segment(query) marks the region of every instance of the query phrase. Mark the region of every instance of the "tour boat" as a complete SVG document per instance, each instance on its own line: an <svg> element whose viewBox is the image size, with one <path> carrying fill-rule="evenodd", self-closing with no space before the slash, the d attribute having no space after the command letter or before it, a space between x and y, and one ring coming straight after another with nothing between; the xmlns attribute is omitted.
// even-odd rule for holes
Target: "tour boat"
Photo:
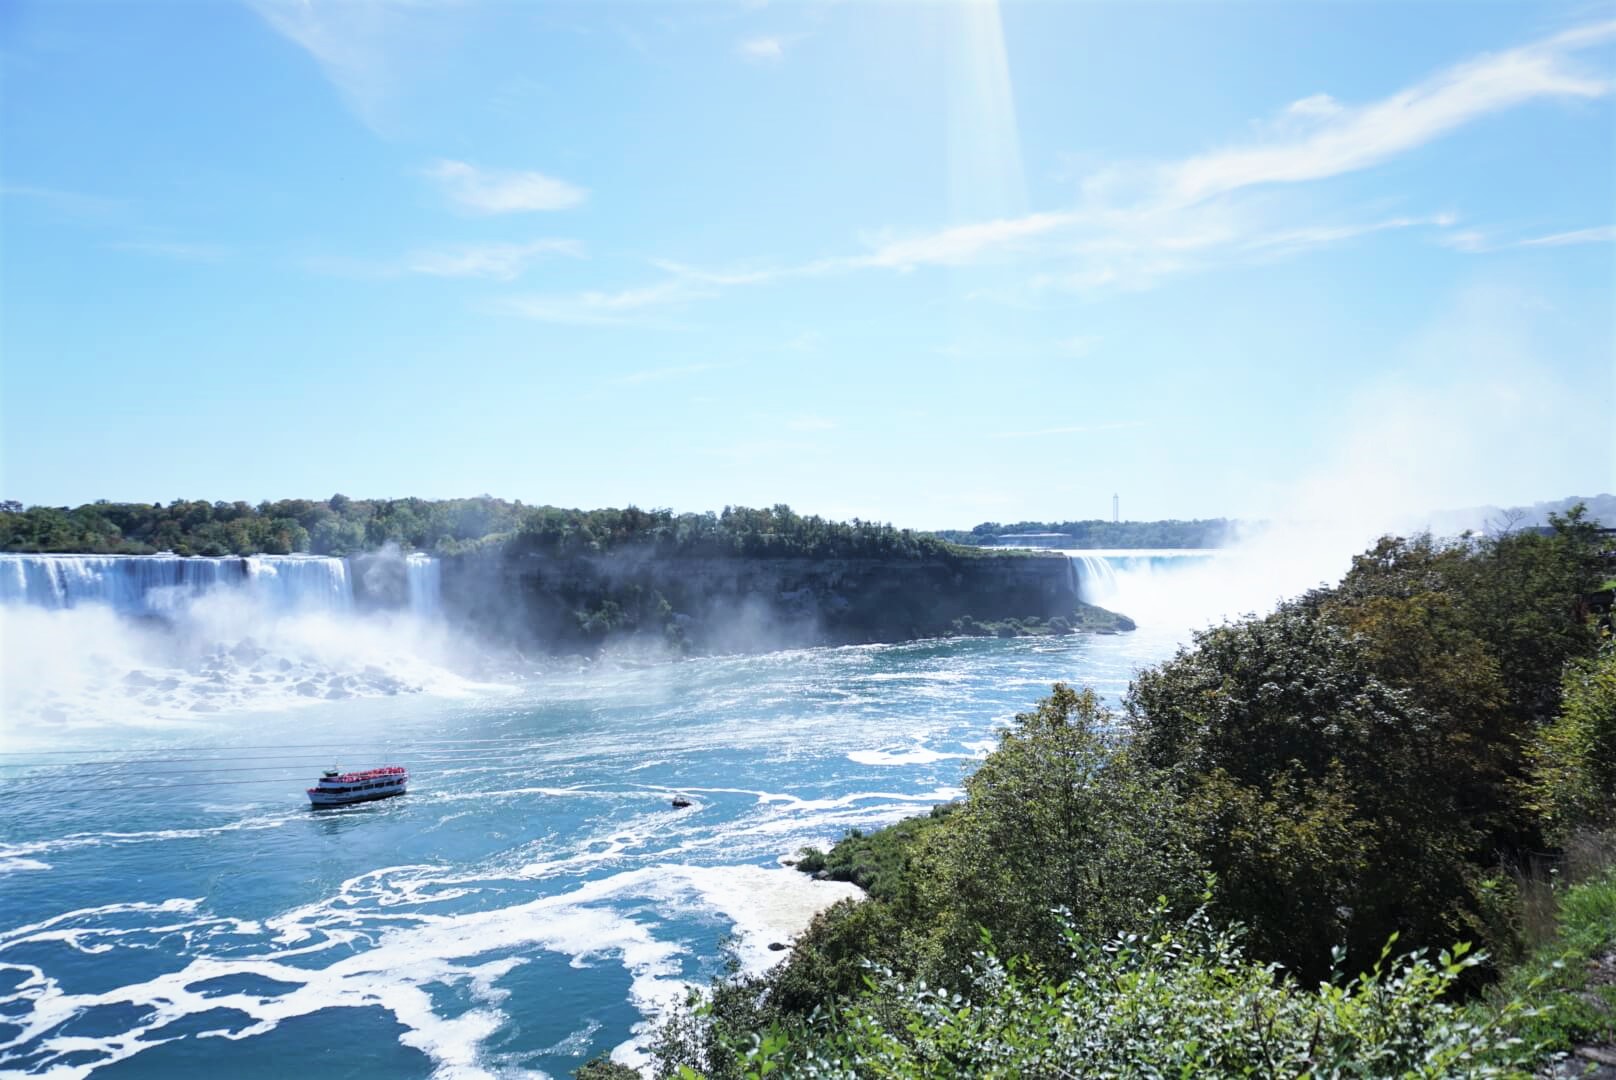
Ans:
<svg viewBox="0 0 1616 1080"><path fill-rule="evenodd" d="M401 766L387 766L362 771L343 773L333 769L324 772L315 787L306 790L313 807L339 806L405 794L408 778L407 769Z"/></svg>

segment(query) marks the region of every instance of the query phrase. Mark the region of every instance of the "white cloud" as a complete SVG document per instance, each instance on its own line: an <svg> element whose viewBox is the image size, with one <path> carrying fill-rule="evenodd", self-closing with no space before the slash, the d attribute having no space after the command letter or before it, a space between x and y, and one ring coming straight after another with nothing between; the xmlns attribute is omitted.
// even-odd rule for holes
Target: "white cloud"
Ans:
<svg viewBox="0 0 1616 1080"><path fill-rule="evenodd" d="M585 252L580 242L568 239L541 239L525 242L502 242L437 249L418 249L394 258L373 258L319 255L303 259L302 266L316 273L357 279L392 279L412 275L452 278L476 278L499 281L511 281L521 276L535 261L554 256L581 258Z"/></svg>
<svg viewBox="0 0 1616 1080"><path fill-rule="evenodd" d="M1599 97L1611 92L1609 80L1567 68L1568 54L1616 37L1616 21L1588 26L1519 48L1475 58L1381 100L1358 107L1343 107L1322 94L1292 104L1289 114L1317 120L1319 126L1303 137L1217 151L1188 159L1164 170L1166 197L1191 202L1254 185L1318 180L1367 168L1414 149L1483 116L1545 97Z"/></svg>
<svg viewBox="0 0 1616 1080"><path fill-rule="evenodd" d="M870 253L839 260L831 260L821 265L840 268L883 268L910 270L922 265L956 266L974 262L1082 221L1080 214L1054 212L1029 214L1025 216L958 226L902 238L877 238Z"/></svg>
<svg viewBox="0 0 1616 1080"><path fill-rule="evenodd" d="M1520 246L1527 247L1550 246L1561 246L1591 243L1616 243L1616 226L1607 225L1559 233L1521 241Z"/></svg>
<svg viewBox="0 0 1616 1080"><path fill-rule="evenodd" d="M428 21L435 4L427 0L247 0L248 5L275 31L309 53L352 112L372 130L381 131L387 126L388 107L397 93L402 74L417 66L419 56L441 46L442 31Z"/></svg>
<svg viewBox="0 0 1616 1080"><path fill-rule="evenodd" d="M508 171L486 170L465 162L444 159L425 170L426 175L438 182L449 199L462 209L481 214L563 210L580 205L588 195L585 189L535 171Z"/></svg>
<svg viewBox="0 0 1616 1080"><path fill-rule="evenodd" d="M1320 93L1295 101L1284 110L1288 116L1307 119L1327 118L1337 116L1343 111L1343 107L1329 94Z"/></svg>
<svg viewBox="0 0 1616 1080"><path fill-rule="evenodd" d="M683 279L675 278L647 286L613 291L589 291L567 294L543 294L503 298L493 305L493 310L538 321L566 324L595 325L625 322L649 309L716 294L711 288L701 288Z"/></svg>
<svg viewBox="0 0 1616 1080"><path fill-rule="evenodd" d="M1142 421L1119 421L1103 423L1061 426L1039 429L1017 430L993 433L990 437L1000 439L1009 439L1051 437L1074 434L1087 434L1140 428L1145 426Z"/></svg>
<svg viewBox="0 0 1616 1080"><path fill-rule="evenodd" d="M33 200L73 218L85 220L104 220L128 216L129 206L124 200L32 185L0 184L0 196Z"/></svg>
<svg viewBox="0 0 1616 1080"><path fill-rule="evenodd" d="M575 240L547 239L523 243L499 243L468 246L454 249L416 251L405 257L400 267L406 272L431 276L482 278L505 281L513 280L522 274L531 263L547 256L559 255L577 257L582 255L582 248Z"/></svg>
<svg viewBox="0 0 1616 1080"><path fill-rule="evenodd" d="M664 382L721 369L722 365L707 363L694 364L636 371L611 378L610 382L616 385L630 386Z"/></svg>
<svg viewBox="0 0 1616 1080"><path fill-rule="evenodd" d="M1101 342L1101 338L1094 335L1077 335L1060 340L1055 343L1055 350L1062 355L1074 358L1081 358L1091 355Z"/></svg>
<svg viewBox="0 0 1616 1080"><path fill-rule="evenodd" d="M1616 226L1607 225L1585 228L1518 240L1496 240L1477 230L1468 230L1448 235L1445 241L1447 247L1469 254L1483 254L1512 249L1540 247L1559 247L1586 244L1606 244L1616 242Z"/></svg>
<svg viewBox="0 0 1616 1080"><path fill-rule="evenodd" d="M743 40L738 44L737 49L741 56L751 61L772 63L781 61L784 56L785 44L782 38L775 36L760 36Z"/></svg>
<svg viewBox="0 0 1616 1080"><path fill-rule="evenodd" d="M228 249L219 245L197 243L147 241L116 242L112 246L116 249L188 262L215 263L224 261L229 255Z"/></svg>
<svg viewBox="0 0 1616 1080"><path fill-rule="evenodd" d="M1274 250L1293 251L1338 243L1361 236L1391 230L1422 227L1448 228L1456 224L1456 217L1450 214L1438 214L1421 217L1400 217L1371 222L1321 226L1311 226L1282 230L1251 238L1243 245L1249 250Z"/></svg>
<svg viewBox="0 0 1616 1080"><path fill-rule="evenodd" d="M1517 48L1470 59L1380 100L1352 107L1322 93L1299 99L1263 128L1267 138L1143 169L1111 169L1091 177L1074 207L901 234L879 232L865 237L866 251L782 265L711 271L665 260L653 263L669 276L659 283L625 291L523 301L514 306L531 317L586 321L619 321L633 312L720 294L726 288L763 285L788 279L881 270L910 272L927 267L964 267L1004 261L1037 267L1029 277L1033 290L1086 291L1147 288L1170 276L1297 255L1373 234L1418 229L1439 230L1444 244L1465 251L1486 250L1486 240L1474 231L1456 232L1453 214L1358 215L1363 220L1343 220L1340 212L1299 211L1316 220L1297 222L1296 198L1285 204L1253 187L1314 181L1368 168L1404 154L1481 117L1541 99L1599 97L1612 91L1609 80L1570 68L1573 53L1616 38L1616 20L1583 27ZM1539 238L1532 247L1604 241L1610 230L1596 229Z"/></svg>

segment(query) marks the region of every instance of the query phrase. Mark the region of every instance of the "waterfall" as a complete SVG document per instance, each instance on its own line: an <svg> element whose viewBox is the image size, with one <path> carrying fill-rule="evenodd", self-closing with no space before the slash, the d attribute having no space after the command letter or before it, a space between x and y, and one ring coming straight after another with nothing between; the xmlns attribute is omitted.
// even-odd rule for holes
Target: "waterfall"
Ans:
<svg viewBox="0 0 1616 1080"><path fill-rule="evenodd" d="M1176 621L1182 618L1185 594L1205 591L1210 580L1218 576L1220 552L1212 549L1186 550L1066 550L1080 600L1125 614L1140 621Z"/></svg>
<svg viewBox="0 0 1616 1080"><path fill-rule="evenodd" d="M441 613L441 564L437 558L421 553L412 553L405 558L409 609L413 615L424 618L437 618Z"/></svg>
<svg viewBox="0 0 1616 1080"><path fill-rule="evenodd" d="M345 559L302 555L275 556L249 556L244 561L250 590L255 600L272 610L283 612L304 612L319 611L342 613L351 612L354 606L353 589Z"/></svg>
<svg viewBox="0 0 1616 1080"><path fill-rule="evenodd" d="M240 583L245 575L240 558L189 558L165 554L144 556L39 555L0 554L0 602L61 610L89 604L105 605L121 613L135 615L162 614L215 587Z"/></svg>
<svg viewBox="0 0 1616 1080"><path fill-rule="evenodd" d="M269 610L285 612L317 611L346 612L353 609L353 593L346 565L343 559L313 556L187 557L165 554L145 556L41 555L0 553L0 603L55 609L101 604L123 614L141 616L168 615L206 593L225 587L245 588L246 594Z"/></svg>
<svg viewBox="0 0 1616 1080"><path fill-rule="evenodd" d="M1075 552L1068 555L1074 574L1078 596L1083 602L1104 606L1116 591L1117 575L1107 557Z"/></svg>

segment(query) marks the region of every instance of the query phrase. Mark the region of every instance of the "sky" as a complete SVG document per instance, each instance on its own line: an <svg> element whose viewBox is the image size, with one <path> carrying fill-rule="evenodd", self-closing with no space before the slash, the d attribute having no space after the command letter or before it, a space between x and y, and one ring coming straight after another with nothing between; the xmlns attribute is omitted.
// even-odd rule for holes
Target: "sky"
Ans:
<svg viewBox="0 0 1616 1080"><path fill-rule="evenodd" d="M1116 493L1125 518L1271 516L1301 509L1506 505L1616 488L1616 4L1098 2L492 3L475 0L11 0L0 22L0 498L63 505L87 501L497 495L541 504L702 509L787 502L801 511L927 527L1108 517Z"/></svg>

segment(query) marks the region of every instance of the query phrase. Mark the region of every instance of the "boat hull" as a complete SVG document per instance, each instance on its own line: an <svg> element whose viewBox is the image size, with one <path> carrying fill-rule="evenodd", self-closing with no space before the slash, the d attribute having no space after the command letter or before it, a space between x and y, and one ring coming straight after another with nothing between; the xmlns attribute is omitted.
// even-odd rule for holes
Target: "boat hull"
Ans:
<svg viewBox="0 0 1616 1080"><path fill-rule="evenodd" d="M344 806L396 797L407 793L403 786L395 790L366 792L359 795L309 793L311 809L317 809Z"/></svg>

